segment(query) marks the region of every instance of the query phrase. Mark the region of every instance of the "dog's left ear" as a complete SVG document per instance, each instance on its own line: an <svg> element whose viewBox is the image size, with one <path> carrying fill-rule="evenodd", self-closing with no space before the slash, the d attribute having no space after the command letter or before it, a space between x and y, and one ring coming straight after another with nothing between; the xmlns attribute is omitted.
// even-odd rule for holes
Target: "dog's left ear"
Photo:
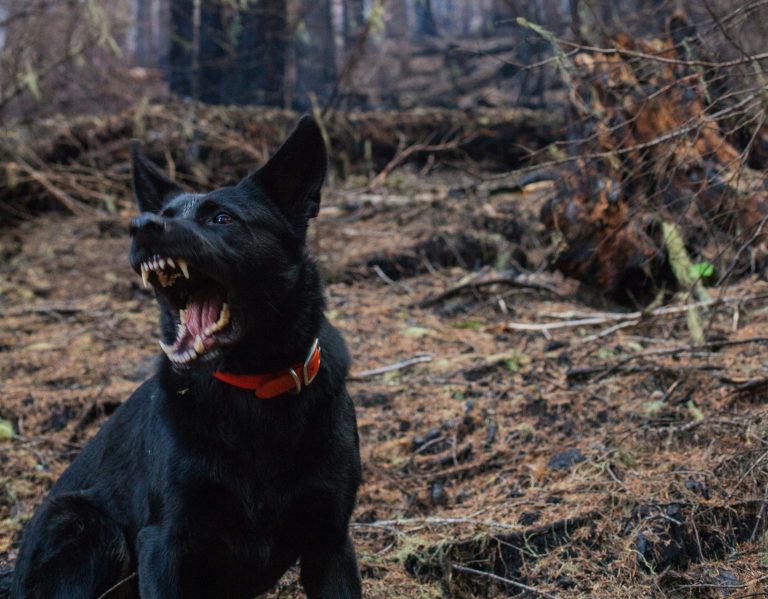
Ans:
<svg viewBox="0 0 768 599"><path fill-rule="evenodd" d="M310 116L306 115L301 118L296 127L276 153L262 168L247 177L243 182L248 185L258 184L261 188L295 227L301 232L305 231L309 219L318 216L321 196L320 190L324 181L327 169L327 155L321 131L316 121Z"/></svg>
<svg viewBox="0 0 768 599"><path fill-rule="evenodd" d="M141 152L139 140L133 140L131 145L133 186L137 203L141 212L159 212L165 202L184 191L176 183L171 180L151 161Z"/></svg>

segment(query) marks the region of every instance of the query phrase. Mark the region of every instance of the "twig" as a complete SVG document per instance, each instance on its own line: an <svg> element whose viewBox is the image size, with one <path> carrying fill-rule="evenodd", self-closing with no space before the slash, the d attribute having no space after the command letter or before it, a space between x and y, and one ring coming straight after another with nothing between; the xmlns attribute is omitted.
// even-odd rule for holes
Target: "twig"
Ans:
<svg viewBox="0 0 768 599"><path fill-rule="evenodd" d="M603 48L592 46L587 46L562 39L558 40L561 44L573 47L581 51L586 51L598 54L613 55L617 54L623 56L646 59L648 60L671 65L693 67L704 67L710 69L720 69L732 67L763 60L768 60L768 52L746 56L741 58L728 61L719 62L692 60L683 60L665 57L661 55L650 54L623 48Z"/></svg>
<svg viewBox="0 0 768 599"><path fill-rule="evenodd" d="M581 341L582 344L591 342L605 337L625 328L635 326L640 323L640 319L624 322L613 325L595 334L585 337Z"/></svg>
<svg viewBox="0 0 768 599"><path fill-rule="evenodd" d="M363 527L392 527L396 526L427 525L453 525L468 524L482 526L490 528L495 528L513 530L519 531L521 527L492 521L475 519L476 518L450 518L427 517L423 518L408 518L384 520L375 521L370 523L352 523L351 526L356 528Z"/></svg>
<svg viewBox="0 0 768 599"><path fill-rule="evenodd" d="M428 297L420 301L417 306L423 308L432 306L469 288L476 288L499 284L548 292L563 300L567 295L547 283L536 282L535 275L523 274L513 271L500 272L482 273L466 281L453 286L441 292L434 296Z"/></svg>
<svg viewBox="0 0 768 599"><path fill-rule="evenodd" d="M735 269L742 254L745 250L752 246L757 239L762 233L764 227L768 220L768 216L765 216L758 224L750 238L739 247L733 258L731 263L727 269L715 284L716 287L720 287L730 276Z"/></svg>
<svg viewBox="0 0 768 599"><path fill-rule="evenodd" d="M341 72L335 82L331 93L321 112L321 117L325 117L329 110L334 108L342 86L346 84L350 78L363 54L363 50L369 37L375 17L372 13L367 20L362 30L358 36L352 49L349 53ZM382 9L386 6L387 0L381 4Z"/></svg>
<svg viewBox="0 0 768 599"><path fill-rule="evenodd" d="M681 305L660 307L646 312L640 311L625 313L600 313L593 317L550 323L525 323L515 322L507 323L505 327L512 330L527 331L547 331L584 326L598 325L613 322L626 322L645 318L685 313L693 307L706 307L767 298L768 294L757 294L748 296L713 298L703 301Z"/></svg>
<svg viewBox="0 0 768 599"><path fill-rule="evenodd" d="M137 577L137 573L133 572L128 576L124 578L101 594L97 599L104 599L110 595L114 591L127 582L128 582Z"/></svg>
<svg viewBox="0 0 768 599"><path fill-rule="evenodd" d="M16 156L16 163L36 182L40 185L52 195L66 208L74 214L80 215L99 212L91 208L76 200L64 191L53 184L40 172L36 170L18 156Z"/></svg>
<svg viewBox="0 0 768 599"><path fill-rule="evenodd" d="M394 169L412 155L419 152L439 152L459 149L462 140L455 139L438 144L416 143L403 149L396 154L390 161L368 184L366 191L372 191L384 182Z"/></svg>
<svg viewBox="0 0 768 599"><path fill-rule="evenodd" d="M58 305L52 304L44 305L18 306L5 309L0 309L0 316L4 317L9 316L18 316L30 314L48 314L55 313L63 316L76 314L87 310L87 308L63 304Z"/></svg>
<svg viewBox="0 0 768 599"><path fill-rule="evenodd" d="M372 268L378 277L382 279L387 284L395 287L399 287L405 291L408 295L412 295L414 291L411 287L403 283L394 280L386 274L383 270L378 264L374 264Z"/></svg>
<svg viewBox="0 0 768 599"><path fill-rule="evenodd" d="M754 526L751 534L748 541L752 542L755 539L763 519L766 507L768 503L768 485L766 485L765 488L764 496L761 508L756 518Z"/></svg>
<svg viewBox="0 0 768 599"><path fill-rule="evenodd" d="M349 376L349 380L361 380L373 377L382 374L407 368L416 364L431 362L432 360L432 356L424 354L385 366L363 371L353 375Z"/></svg>
<svg viewBox="0 0 768 599"><path fill-rule="evenodd" d="M513 580L499 576L492 573L456 564L451 564L452 569L463 572L477 575L487 577L500 582L514 586L521 589L538 595L547 599L558 599L557 596Z"/></svg>
<svg viewBox="0 0 768 599"><path fill-rule="evenodd" d="M688 352L693 353L711 349L715 349L752 343L768 343L768 337L752 337L738 340L715 341L696 346L692 345L679 346L672 348L656 349L638 353L612 364L605 364L587 368L575 369L569 372L568 376L572 379L582 379L587 378L591 375L601 373L597 380L601 380L622 369L630 362L642 358L662 356ZM700 370L721 370L725 368L708 365L702 366L688 366ZM676 370L682 370L682 366L676 366Z"/></svg>

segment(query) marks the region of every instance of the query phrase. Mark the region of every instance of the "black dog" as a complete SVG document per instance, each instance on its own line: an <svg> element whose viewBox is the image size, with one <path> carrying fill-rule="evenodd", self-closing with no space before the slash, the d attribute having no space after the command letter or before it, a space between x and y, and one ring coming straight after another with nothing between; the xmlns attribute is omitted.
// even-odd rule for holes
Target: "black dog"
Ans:
<svg viewBox="0 0 768 599"><path fill-rule="evenodd" d="M164 353L156 373L129 398L63 474L24 531L14 582L16 599L94 599L127 577L129 581L107 595L148 599L199 598L250 599L272 587L298 558L302 583L310 599L360 597L362 584L347 528L361 474L354 409L345 387L349 359L341 336L323 316L324 301L317 269L304 250L308 219L317 216L327 160L321 133L315 121L306 116L268 164L238 184L205 194L186 194L133 147L134 189L142 214L131 223L131 266L155 290L160 309Z"/></svg>

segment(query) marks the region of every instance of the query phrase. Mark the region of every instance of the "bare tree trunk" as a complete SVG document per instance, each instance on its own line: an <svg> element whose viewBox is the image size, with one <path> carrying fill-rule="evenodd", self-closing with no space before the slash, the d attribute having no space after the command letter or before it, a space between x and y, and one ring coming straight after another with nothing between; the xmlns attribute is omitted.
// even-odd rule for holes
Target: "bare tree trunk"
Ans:
<svg viewBox="0 0 768 599"><path fill-rule="evenodd" d="M169 84L172 92L181 96L190 96L192 92L192 51L193 25L192 21L193 5L193 0L171 0L170 13L170 22L171 28L169 58Z"/></svg>
<svg viewBox="0 0 768 599"><path fill-rule="evenodd" d="M193 0L192 25L192 50L191 67L192 71L191 78L191 95L194 100L199 100L200 96L200 58L201 40L201 4L202 0Z"/></svg>
<svg viewBox="0 0 768 599"><path fill-rule="evenodd" d="M432 0L416 0L414 6L416 17L416 31L419 36L425 35L430 36L437 36L438 32L437 25L436 25L432 8Z"/></svg>
<svg viewBox="0 0 768 599"><path fill-rule="evenodd" d="M151 0L151 14L150 43L151 53L150 64L156 67L166 64L167 55L169 24L169 15L168 10L169 6L169 2L165 0Z"/></svg>
<svg viewBox="0 0 768 599"><path fill-rule="evenodd" d="M287 49L287 17L285 0L261 0L260 3L247 7L242 15L242 28L237 45L237 79L239 83L235 99L238 103L282 106L285 92L284 87Z"/></svg>
<svg viewBox="0 0 768 599"><path fill-rule="evenodd" d="M287 43L287 21L285 0L263 0L266 11L264 26L265 52L265 83L264 88L266 105L282 106L283 88Z"/></svg>
<svg viewBox="0 0 768 599"><path fill-rule="evenodd" d="M152 20L151 7L151 0L136 0L136 19L134 29L135 58L138 65L143 66L148 66L152 55L151 48L151 24Z"/></svg>
<svg viewBox="0 0 768 599"><path fill-rule="evenodd" d="M344 36L346 49L351 49L354 45L358 36L362 30L365 23L364 4L363 0L344 0Z"/></svg>
<svg viewBox="0 0 768 599"><path fill-rule="evenodd" d="M396 39L404 39L407 33L407 8L405 0L391 0L386 4L387 10L386 32L388 37Z"/></svg>
<svg viewBox="0 0 768 599"><path fill-rule="evenodd" d="M296 93L296 101L298 106L305 109L309 107L308 95L311 91L316 94L322 103L328 99L334 86L337 76L335 39L330 0L305 0L307 9L304 20L306 35L303 39L296 39L297 72Z"/></svg>

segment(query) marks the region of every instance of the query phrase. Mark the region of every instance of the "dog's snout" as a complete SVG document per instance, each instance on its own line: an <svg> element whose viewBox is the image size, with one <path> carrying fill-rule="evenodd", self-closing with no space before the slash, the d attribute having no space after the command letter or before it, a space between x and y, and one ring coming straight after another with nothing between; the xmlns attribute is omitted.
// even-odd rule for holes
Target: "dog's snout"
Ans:
<svg viewBox="0 0 768 599"><path fill-rule="evenodd" d="M130 226L129 228L131 236L135 236L140 231L153 231L158 232L163 231L166 227L166 223L164 218L156 214L148 212L144 212L137 217L131 220Z"/></svg>

